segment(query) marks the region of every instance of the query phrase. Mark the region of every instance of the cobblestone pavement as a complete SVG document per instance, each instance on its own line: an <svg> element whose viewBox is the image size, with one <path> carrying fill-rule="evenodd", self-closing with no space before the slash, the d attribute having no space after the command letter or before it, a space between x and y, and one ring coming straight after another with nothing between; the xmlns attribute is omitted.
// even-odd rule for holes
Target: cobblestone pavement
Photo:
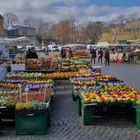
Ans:
<svg viewBox="0 0 140 140"><path fill-rule="evenodd" d="M60 90L58 87L56 90L56 94L54 98L54 100L51 105L51 128L49 129L48 130L46 135L34 136L16 136L15 132L14 123L15 122L10 122L3 127L7 130L3 135L0 135L0 140L32 140L30 139L39 140L140 140L140 130L135 129L135 124L123 113L116 113L115 115L111 116L105 116L97 119L95 125L89 126L84 126L81 117L79 117L76 108L76 103L72 101L71 92L71 90L65 89ZM104 74L108 73L109 74L117 74L117 70L118 72L119 70L122 75L116 75L121 77L118 77L124 79L130 78L130 81L128 82L132 81L133 83L134 74L137 78L136 72L131 76L128 74L132 72L126 71L128 69L121 66L117 67L113 63L110 67L106 66L107 67L103 67ZM139 67L131 65L132 69L137 70L138 74L139 72ZM123 73L129 75L125 77L125 74L123 77ZM130 64L128 67L126 64L126 67L130 68ZM140 77L139 79L136 80L140 80ZM62 88L64 87L59 87Z"/></svg>

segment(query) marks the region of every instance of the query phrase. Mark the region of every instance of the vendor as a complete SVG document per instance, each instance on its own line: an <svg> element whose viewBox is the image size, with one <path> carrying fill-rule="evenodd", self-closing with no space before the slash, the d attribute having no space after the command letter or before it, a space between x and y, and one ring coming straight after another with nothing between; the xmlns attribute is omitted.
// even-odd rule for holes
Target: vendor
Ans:
<svg viewBox="0 0 140 140"><path fill-rule="evenodd" d="M71 48L69 49L70 59L73 57L73 53Z"/></svg>
<svg viewBox="0 0 140 140"><path fill-rule="evenodd" d="M37 59L38 57L37 53L34 51L30 49L29 49L26 56L26 59Z"/></svg>
<svg viewBox="0 0 140 140"><path fill-rule="evenodd" d="M69 60L70 58L70 53L68 49L66 51L66 59Z"/></svg>

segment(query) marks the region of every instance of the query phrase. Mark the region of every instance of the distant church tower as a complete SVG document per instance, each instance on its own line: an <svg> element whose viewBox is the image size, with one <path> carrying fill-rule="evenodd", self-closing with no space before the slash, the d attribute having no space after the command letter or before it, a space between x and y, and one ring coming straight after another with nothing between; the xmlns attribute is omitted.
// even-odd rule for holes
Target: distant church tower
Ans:
<svg viewBox="0 0 140 140"><path fill-rule="evenodd" d="M4 19L0 14L0 36L4 36Z"/></svg>

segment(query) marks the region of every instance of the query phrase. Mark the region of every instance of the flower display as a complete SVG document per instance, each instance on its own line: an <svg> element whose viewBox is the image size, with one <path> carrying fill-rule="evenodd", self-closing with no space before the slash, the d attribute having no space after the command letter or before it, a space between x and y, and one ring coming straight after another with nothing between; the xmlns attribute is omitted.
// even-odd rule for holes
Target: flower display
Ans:
<svg viewBox="0 0 140 140"><path fill-rule="evenodd" d="M35 69L33 70L40 69L44 69L45 67L46 70L51 68L51 66L54 65L52 64L56 62L54 61L50 58L40 58L38 59L30 59L26 60L26 68L29 69Z"/></svg>
<svg viewBox="0 0 140 140"><path fill-rule="evenodd" d="M36 75L29 74L29 75L25 73L21 73L15 74L12 73L7 76L6 80L0 82L0 106L14 106L17 104L15 103L21 102L25 103L26 102L31 102L35 100L36 101L41 102L45 101L44 102L49 98L54 95L53 86L53 80L51 79L32 79L32 76L40 76L40 74Z"/></svg>
<svg viewBox="0 0 140 140"><path fill-rule="evenodd" d="M79 95L79 96L85 104L88 103L110 103L121 102L126 103L124 102L129 102L133 101L139 97L139 95L136 89L126 84L122 81L117 79L117 78L109 76L96 76L92 77L74 77L70 79L72 84L73 90L74 93Z"/></svg>

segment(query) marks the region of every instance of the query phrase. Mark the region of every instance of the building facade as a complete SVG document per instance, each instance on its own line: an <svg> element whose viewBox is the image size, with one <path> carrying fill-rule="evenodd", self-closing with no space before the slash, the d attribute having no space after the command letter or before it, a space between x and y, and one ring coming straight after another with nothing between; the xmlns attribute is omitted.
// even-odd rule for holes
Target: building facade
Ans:
<svg viewBox="0 0 140 140"><path fill-rule="evenodd" d="M4 19L0 14L0 37L4 36Z"/></svg>
<svg viewBox="0 0 140 140"><path fill-rule="evenodd" d="M10 38L17 37L23 37L21 36L31 37L31 38L36 36L36 28L31 27L19 26L14 26L10 29L5 30L5 32L7 36L8 37L12 37Z"/></svg>

